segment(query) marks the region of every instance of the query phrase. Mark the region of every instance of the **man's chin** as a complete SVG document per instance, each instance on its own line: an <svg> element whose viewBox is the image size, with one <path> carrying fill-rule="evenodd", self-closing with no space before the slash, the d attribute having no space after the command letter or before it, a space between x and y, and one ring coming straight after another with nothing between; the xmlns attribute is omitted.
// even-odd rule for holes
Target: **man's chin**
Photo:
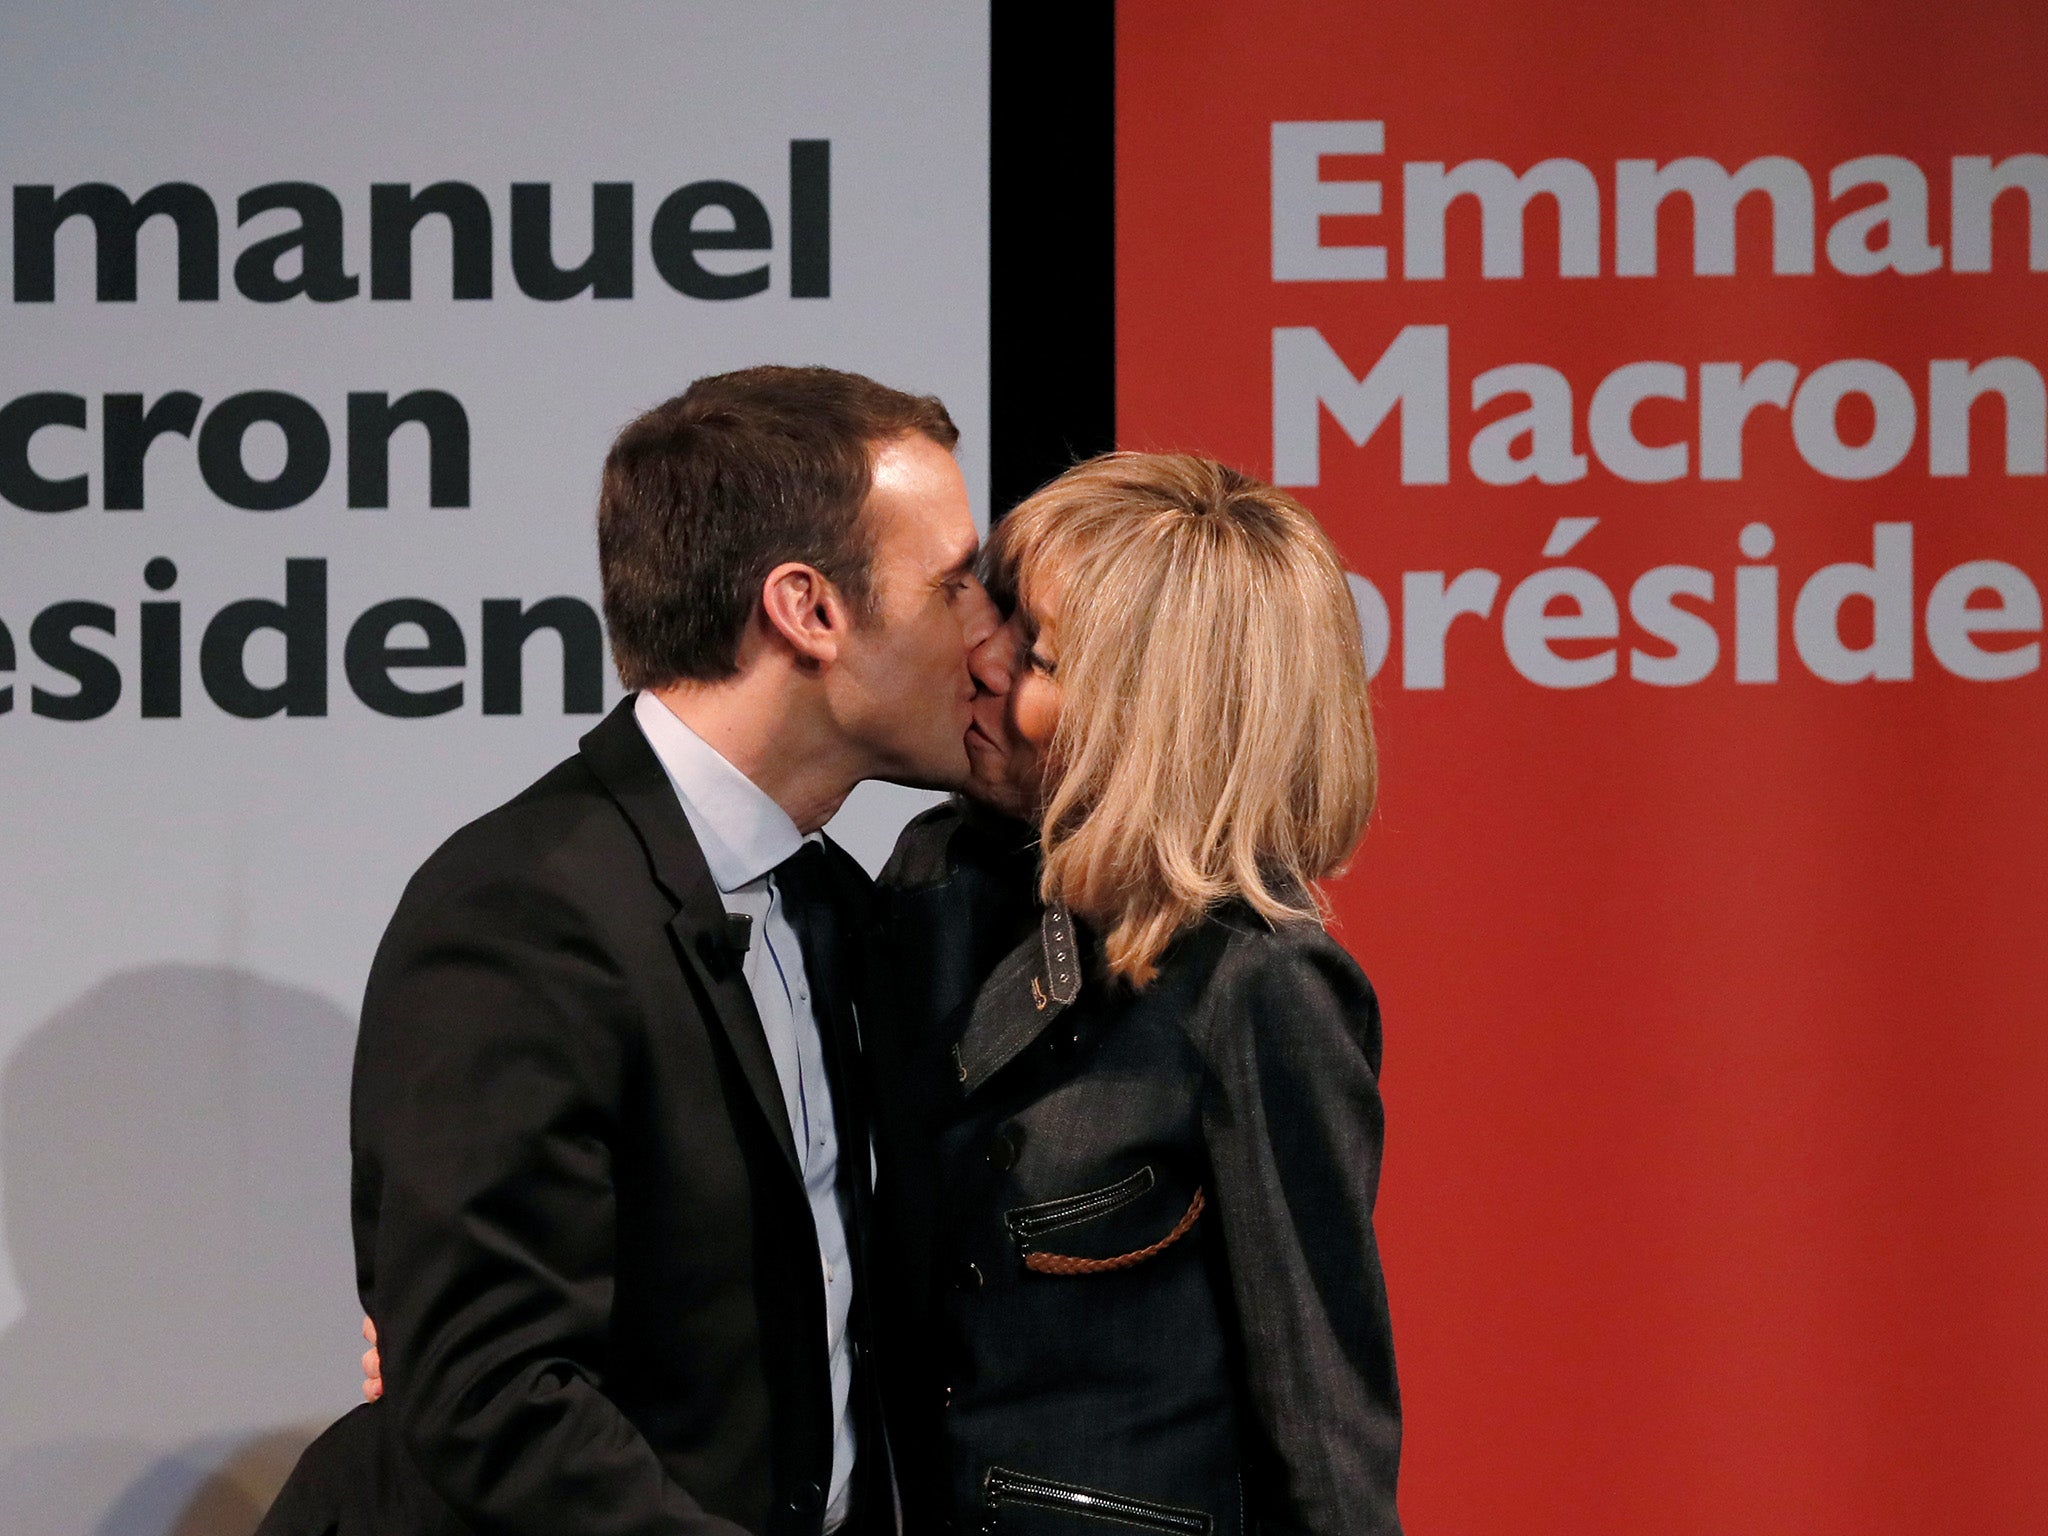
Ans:
<svg viewBox="0 0 2048 1536"><path fill-rule="evenodd" d="M955 793L972 793L975 775L969 752L964 741L956 741L953 754L935 751L892 766L875 776L884 781L912 788Z"/></svg>

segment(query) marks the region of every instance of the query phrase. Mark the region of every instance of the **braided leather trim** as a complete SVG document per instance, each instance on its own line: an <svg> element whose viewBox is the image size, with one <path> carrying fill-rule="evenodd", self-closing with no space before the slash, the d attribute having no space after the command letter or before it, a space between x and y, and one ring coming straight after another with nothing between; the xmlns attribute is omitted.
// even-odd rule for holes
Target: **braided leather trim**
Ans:
<svg viewBox="0 0 2048 1536"><path fill-rule="evenodd" d="M1038 1252L1025 1255L1025 1267L1037 1273L1068 1276L1103 1273L1126 1269L1155 1256L1187 1234L1205 1208L1205 1193L1198 1187L1188 1208L1172 1230L1158 1241L1142 1249L1108 1258L1097 1259Z"/></svg>

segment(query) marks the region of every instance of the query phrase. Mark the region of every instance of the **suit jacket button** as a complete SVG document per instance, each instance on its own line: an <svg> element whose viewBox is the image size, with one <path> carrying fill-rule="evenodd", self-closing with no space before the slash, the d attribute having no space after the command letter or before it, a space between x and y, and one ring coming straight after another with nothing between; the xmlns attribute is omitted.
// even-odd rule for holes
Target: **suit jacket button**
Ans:
<svg viewBox="0 0 2048 1536"><path fill-rule="evenodd" d="M788 1501L789 1508L796 1514L809 1515L817 1513L824 1506L824 1491L816 1481L805 1481L797 1486Z"/></svg>
<svg viewBox="0 0 2048 1536"><path fill-rule="evenodd" d="M987 1162L998 1171L1007 1171L1014 1167L1019 1158L1022 1136L1021 1131L1014 1126L1005 1128L994 1136L987 1152Z"/></svg>
<svg viewBox="0 0 2048 1536"><path fill-rule="evenodd" d="M984 1283L984 1276L979 1266L970 1261L962 1261L956 1268L954 1274L954 1287L962 1292L971 1292L980 1290Z"/></svg>

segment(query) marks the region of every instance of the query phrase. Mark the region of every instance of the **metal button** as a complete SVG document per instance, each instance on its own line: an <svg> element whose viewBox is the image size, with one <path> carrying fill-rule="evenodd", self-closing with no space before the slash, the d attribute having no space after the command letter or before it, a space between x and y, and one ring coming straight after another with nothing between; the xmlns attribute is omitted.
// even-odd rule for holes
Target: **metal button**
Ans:
<svg viewBox="0 0 2048 1536"><path fill-rule="evenodd" d="M1006 1172L1016 1165L1021 1149L1021 1133L1014 1127L1006 1127L995 1135L987 1151L987 1162L999 1172Z"/></svg>
<svg viewBox="0 0 2048 1536"><path fill-rule="evenodd" d="M979 1266L970 1261L962 1261L956 1268L954 1274L954 1285L956 1289L965 1292L979 1291L983 1286L985 1278Z"/></svg>

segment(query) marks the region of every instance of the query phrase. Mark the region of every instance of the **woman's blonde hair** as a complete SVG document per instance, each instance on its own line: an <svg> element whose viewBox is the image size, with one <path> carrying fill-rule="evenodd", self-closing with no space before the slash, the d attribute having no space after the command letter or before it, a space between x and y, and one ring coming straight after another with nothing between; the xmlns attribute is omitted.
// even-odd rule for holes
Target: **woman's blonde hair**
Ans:
<svg viewBox="0 0 2048 1536"><path fill-rule="evenodd" d="M1376 761L1361 633L1341 561L1312 515L1288 495L1223 465L1191 454L1109 453L1076 466L1017 506L991 536L991 584L1055 621L1062 708L1047 759L1047 801L1042 814L1043 896L1064 901L1104 931L1110 972L1142 987L1169 941L1216 906L1236 897L1273 922L1322 917L1315 882L1339 871L1362 835L1376 792Z"/></svg>

